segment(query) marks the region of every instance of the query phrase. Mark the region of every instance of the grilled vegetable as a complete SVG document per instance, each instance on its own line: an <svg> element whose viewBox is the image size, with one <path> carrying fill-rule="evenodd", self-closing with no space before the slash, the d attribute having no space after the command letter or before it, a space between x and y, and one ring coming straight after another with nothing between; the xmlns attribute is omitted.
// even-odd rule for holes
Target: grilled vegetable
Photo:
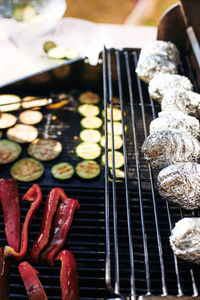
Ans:
<svg viewBox="0 0 200 300"><path fill-rule="evenodd" d="M18 158L21 153L22 150L20 145L14 142L5 139L1 139L3 140L0 140L0 164L6 164L14 161Z"/></svg>
<svg viewBox="0 0 200 300"><path fill-rule="evenodd" d="M81 122L81 126L85 127L83 128L93 129L97 129L101 127L103 122L102 121L99 117L86 117L82 119Z"/></svg>
<svg viewBox="0 0 200 300"><path fill-rule="evenodd" d="M48 53L48 51L56 47L57 45L52 41L46 41L43 46L44 51L47 53Z"/></svg>
<svg viewBox="0 0 200 300"><path fill-rule="evenodd" d="M90 104L83 104L78 107L78 111L82 116L89 117L94 117L98 115L100 111L100 108L98 106Z"/></svg>
<svg viewBox="0 0 200 300"><path fill-rule="evenodd" d="M80 299L79 294L78 279L76 263L75 259L73 255L70 251L66 250L61 250L55 258L55 260L61 260L60 283L62 294L62 300L78 300Z"/></svg>
<svg viewBox="0 0 200 300"><path fill-rule="evenodd" d="M114 135L122 135L122 123L120 122L113 122L113 127ZM108 122L107 125L108 130L108 134L111 134L111 122ZM126 126L125 129L126 131Z"/></svg>
<svg viewBox="0 0 200 300"><path fill-rule="evenodd" d="M62 150L62 145L59 141L52 139L37 138L36 140L35 140L29 145L28 150L29 155L39 160L43 161L47 161L52 160L59 156Z"/></svg>
<svg viewBox="0 0 200 300"><path fill-rule="evenodd" d="M5 256L12 255L17 259L20 260L24 259L25 256L27 251L28 239L28 229L31 221L34 215L39 208L42 201L42 193L40 187L36 184L34 184L26 193L23 197L22 200L30 201L31 203L30 207L26 215L22 229L20 250L19 252L15 251L12 247L8 246L5 247L4 254Z"/></svg>
<svg viewBox="0 0 200 300"><path fill-rule="evenodd" d="M98 130L90 129L84 129L86 130L82 130L80 134L80 137L83 141L91 143L98 143L100 141L101 137L101 135L99 131Z"/></svg>
<svg viewBox="0 0 200 300"><path fill-rule="evenodd" d="M47 262L49 265L53 266L54 264L54 258L56 254L57 254L64 244L72 222L73 220L75 210L79 210L80 206L78 200L68 198L61 203L60 203L57 209L53 224L52 224L50 237L48 243L42 251L40 256L43 263Z"/></svg>
<svg viewBox="0 0 200 300"><path fill-rule="evenodd" d="M0 111L3 112L18 110L20 108L21 104L20 101L21 103L21 98L19 96L11 94L4 94L0 95ZM9 105L2 105L4 104L8 104ZM10 103L15 103L13 104L9 104Z"/></svg>
<svg viewBox="0 0 200 300"><path fill-rule="evenodd" d="M45 205L43 212L41 226L40 224L40 229L37 237L32 247L31 252L31 261L35 264L39 263L39 257L40 253L45 246L48 242L50 233L52 220L54 215L56 211L59 200L62 202L67 199L67 197L63 189L59 188L55 188L51 189L46 200Z"/></svg>
<svg viewBox="0 0 200 300"><path fill-rule="evenodd" d="M19 118L20 122L28 125L34 125L40 123L43 117L43 115L40 111L26 110L24 111L19 114Z"/></svg>
<svg viewBox="0 0 200 300"><path fill-rule="evenodd" d="M79 97L79 101L84 104L98 104L100 100L100 98L98 94L88 91L89 92L82 93Z"/></svg>
<svg viewBox="0 0 200 300"><path fill-rule="evenodd" d="M27 96L23 98L22 99L22 108L26 109L29 108L38 108L44 106L46 106L48 103L48 99L46 98L38 98L35 96Z"/></svg>
<svg viewBox="0 0 200 300"><path fill-rule="evenodd" d="M8 129L6 133L8 139L19 143L29 143L36 139L38 135L38 131L35 127L28 125L21 124L17 124L13 127Z"/></svg>
<svg viewBox="0 0 200 300"><path fill-rule="evenodd" d="M30 5L21 5L23 6L19 6L14 9L12 14L15 19L20 22L26 22L30 21L37 15L36 11L34 7Z"/></svg>
<svg viewBox="0 0 200 300"><path fill-rule="evenodd" d="M62 180L69 179L73 176L74 172L74 167L70 164L66 162L61 162L55 165L51 168L51 173L54 178Z"/></svg>
<svg viewBox="0 0 200 300"><path fill-rule="evenodd" d="M121 137L122 136L116 135L114 135L114 149L116 150L121 148L123 143L123 141ZM112 136L110 135L108 135L108 149L112 149ZM105 148L105 137L104 135L101 139L101 143L100 141L101 146Z"/></svg>
<svg viewBox="0 0 200 300"><path fill-rule="evenodd" d="M9 294L9 277L10 265L9 258L4 256L4 252L2 248L0 248L0 299L4 300L8 300L10 299Z"/></svg>
<svg viewBox="0 0 200 300"><path fill-rule="evenodd" d="M14 248L15 251L18 251L20 242L20 212L19 193L17 181L14 179L0 179L0 198L3 210L4 220L5 232L7 241L9 246L13 248Z"/></svg>
<svg viewBox="0 0 200 300"><path fill-rule="evenodd" d="M93 179L97 177L100 173L100 168L99 164L95 161L90 160L86 160L77 164L76 169L76 173L80 178L87 179Z"/></svg>
<svg viewBox="0 0 200 300"><path fill-rule="evenodd" d="M17 120L16 116L13 115L9 113L1 113L0 118L0 129L3 129L11 127L17 122Z"/></svg>
<svg viewBox="0 0 200 300"><path fill-rule="evenodd" d="M84 159L95 159L99 157L101 153L101 149L99 145L94 143L83 142L76 147L76 152L77 156L78 156Z"/></svg>
<svg viewBox="0 0 200 300"><path fill-rule="evenodd" d="M113 117L113 121L121 121L122 117L122 113L120 109L115 107L113 107L112 112ZM107 109L107 119L110 120L111 120L111 109L109 106ZM103 111L103 116L105 115L105 111Z"/></svg>
<svg viewBox="0 0 200 300"><path fill-rule="evenodd" d="M24 261L18 265L18 268L24 284L28 297L29 300L48 300L47 296L44 290L40 281L36 275L40 273L35 269L26 261Z"/></svg>
<svg viewBox="0 0 200 300"><path fill-rule="evenodd" d="M118 151L114 151L115 163L115 168L119 168L123 166L124 164L124 157L122 153ZM112 151L109 151L108 154L108 165L111 169L112 167ZM105 164L105 153L102 157L102 162L104 166Z"/></svg>
<svg viewBox="0 0 200 300"><path fill-rule="evenodd" d="M74 59L79 57L80 55L77 49L73 48L69 48L67 49L66 50L66 58L69 59Z"/></svg>
<svg viewBox="0 0 200 300"><path fill-rule="evenodd" d="M56 46L56 47L51 48L48 52L47 54L49 58L56 59L66 59L67 56L66 49L60 46Z"/></svg>
<svg viewBox="0 0 200 300"><path fill-rule="evenodd" d="M123 171L119 169L115 169L115 176L116 180L123 180L125 178L125 174L124 171ZM113 178L113 171L114 170L110 169L111 177L112 180Z"/></svg>
<svg viewBox="0 0 200 300"><path fill-rule="evenodd" d="M32 158L23 158L14 163L10 170L12 177L20 181L25 182L29 182L37 179L41 177L44 172L44 167L41 162L38 161Z"/></svg>

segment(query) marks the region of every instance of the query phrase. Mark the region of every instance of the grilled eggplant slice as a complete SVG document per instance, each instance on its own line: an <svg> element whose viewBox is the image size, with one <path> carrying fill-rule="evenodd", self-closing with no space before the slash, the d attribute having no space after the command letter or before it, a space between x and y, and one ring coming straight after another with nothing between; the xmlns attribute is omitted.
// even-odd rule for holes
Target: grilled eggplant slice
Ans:
<svg viewBox="0 0 200 300"><path fill-rule="evenodd" d="M103 122L102 121L99 117L86 117L82 119L81 122L81 126L88 129L97 129L101 127Z"/></svg>
<svg viewBox="0 0 200 300"><path fill-rule="evenodd" d="M100 108L96 105L90 104L83 104L78 107L78 111L82 116L87 117L93 117L97 116L100 112Z"/></svg>
<svg viewBox="0 0 200 300"><path fill-rule="evenodd" d="M144 56L140 56L137 66L136 71L140 79L147 83L152 79L153 79L156 74L163 74L165 73L176 74L178 73L177 66L174 62L170 61L167 56L163 56L156 54L150 54L152 55Z"/></svg>
<svg viewBox="0 0 200 300"><path fill-rule="evenodd" d="M8 129L6 133L6 134L8 138L9 139L15 142L22 143L29 143L36 139L38 135L38 130L33 126L21 124L17 124L13 127Z"/></svg>
<svg viewBox="0 0 200 300"><path fill-rule="evenodd" d="M185 76L174 74L164 74L160 73L160 74L155 75L151 81L150 79L149 85L149 89L148 87L149 92L153 99L158 100L156 101L161 102L165 93L170 90L179 88L187 90L193 90L193 86L190 80Z"/></svg>
<svg viewBox="0 0 200 300"><path fill-rule="evenodd" d="M76 152L77 156L81 157L83 159L87 159L91 160L95 159L99 157L101 153L101 149L99 145L95 143L82 142L82 143L77 146L76 148Z"/></svg>
<svg viewBox="0 0 200 300"><path fill-rule="evenodd" d="M11 94L4 94L0 95L0 110L1 112L14 111L19 109L21 105L21 98L19 96ZM4 104L9 104L9 105L2 105ZM12 103L14 104L10 104L8 103Z"/></svg>
<svg viewBox="0 0 200 300"><path fill-rule="evenodd" d="M200 156L200 144L197 139L190 135L185 133L167 130L162 130L155 132L148 136L145 140L143 144L141 149L145 159L149 162L154 169L158 167L162 168L175 163L179 162L196 161Z"/></svg>
<svg viewBox="0 0 200 300"><path fill-rule="evenodd" d="M90 91L86 92L85 92L81 94L80 93L79 99L80 103L85 104L98 104L100 102L100 98L99 95Z"/></svg>
<svg viewBox="0 0 200 300"><path fill-rule="evenodd" d="M19 119L21 123L28 125L34 125L40 123L42 121L43 115L40 111L26 110L22 112L19 115Z"/></svg>
<svg viewBox="0 0 200 300"><path fill-rule="evenodd" d="M185 133L189 133L190 134L196 138L199 137L200 131L200 126L199 122L195 117L189 116L186 115L180 112L174 113L172 111L171 115L170 113L166 114L160 114L159 112L159 117L153 120L150 124L150 134L151 134L157 131L164 130L173 130Z"/></svg>
<svg viewBox="0 0 200 300"><path fill-rule="evenodd" d="M62 150L62 145L59 141L52 139L38 138L35 140L29 145L28 150L28 154L36 159L43 161L49 161L54 159L58 157L60 154Z"/></svg>
<svg viewBox="0 0 200 300"><path fill-rule="evenodd" d="M159 172L158 177L157 183L158 185L159 193L163 198L179 205L184 208L189 210L198 209L200 206L200 166L198 163L190 162L180 163L170 165Z"/></svg>
<svg viewBox="0 0 200 300"><path fill-rule="evenodd" d="M85 179L93 179L100 175L100 168L99 164L95 161L91 160L85 160L79 163L78 163L75 169L76 169L76 173L80 178Z"/></svg>
<svg viewBox="0 0 200 300"><path fill-rule="evenodd" d="M10 170L11 176L17 180L24 182L28 182L33 181L41 177L44 172L44 167L42 163L32 158L22 158L14 163Z"/></svg>
<svg viewBox="0 0 200 300"><path fill-rule="evenodd" d="M200 218L193 217L189 218L186 217L178 221L172 231L172 235L170 237L170 245L176 256L184 260L198 264L200 263Z"/></svg>
<svg viewBox="0 0 200 300"><path fill-rule="evenodd" d="M73 176L74 172L74 167L70 164L67 162L61 162L55 165L51 168L51 173L53 177L60 180L64 180L69 179Z"/></svg>
<svg viewBox="0 0 200 300"><path fill-rule="evenodd" d="M122 140L121 136L117 135L114 135L114 149L116 150L121 148L123 144L123 140ZM112 149L112 136L110 135L108 135L108 149ZM105 148L105 136L102 137L100 142L101 146Z"/></svg>
<svg viewBox="0 0 200 300"><path fill-rule="evenodd" d="M118 151L114 151L115 164L115 168L121 168L124 164L124 155L120 152ZM109 151L108 154L108 164L109 168L112 168L112 151ZM102 157L102 164L105 165L105 153Z"/></svg>
<svg viewBox="0 0 200 300"><path fill-rule="evenodd" d="M21 153L22 150L20 145L14 142L10 141L6 139L2 139L1 141L0 139L0 164L6 164L14 161L18 158Z"/></svg>
<svg viewBox="0 0 200 300"><path fill-rule="evenodd" d="M3 129L11 127L16 124L17 120L17 117L12 114L8 113L1 113L0 118L0 129Z"/></svg>
<svg viewBox="0 0 200 300"><path fill-rule="evenodd" d="M99 131L98 130L90 129L86 129L81 131L80 136L81 140L86 142L93 143L98 143L101 139L101 135Z"/></svg>
<svg viewBox="0 0 200 300"><path fill-rule="evenodd" d="M188 91L184 89L177 89L177 88L165 92L164 96L161 103L161 107L162 111L165 111L170 113L176 111L180 111L187 115L189 115L193 116L197 118L200 118L200 94L196 93L192 91Z"/></svg>

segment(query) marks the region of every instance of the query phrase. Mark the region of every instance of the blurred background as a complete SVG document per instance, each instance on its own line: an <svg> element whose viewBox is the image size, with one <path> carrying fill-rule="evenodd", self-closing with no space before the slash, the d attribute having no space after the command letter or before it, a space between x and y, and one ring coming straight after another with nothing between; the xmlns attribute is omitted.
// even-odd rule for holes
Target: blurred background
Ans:
<svg viewBox="0 0 200 300"><path fill-rule="evenodd" d="M160 18L163 12L170 6L178 1L178 0L119 0L75 0L67 0L67 5L68 7L64 17L82 18L83 19L100 23L108 23L119 24L157 26Z"/></svg>

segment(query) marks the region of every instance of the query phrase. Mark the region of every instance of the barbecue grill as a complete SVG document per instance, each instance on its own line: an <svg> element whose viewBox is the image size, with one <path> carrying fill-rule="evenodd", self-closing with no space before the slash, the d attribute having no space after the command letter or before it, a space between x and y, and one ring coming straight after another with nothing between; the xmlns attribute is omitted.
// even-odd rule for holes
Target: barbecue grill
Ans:
<svg viewBox="0 0 200 300"><path fill-rule="evenodd" d="M147 298L166 296L171 299L177 296L187 298L198 297L200 290L200 267L176 258L169 244L169 236L174 224L184 216L199 216L199 211L185 211L174 205L163 201L157 192L156 181L157 173L146 163L141 152L142 143L149 132L149 124L157 115L160 110L160 105L152 100L148 92L147 85L140 81L135 72L140 49L104 49L100 56L98 66L90 66L80 59L75 62L35 76L5 87L1 89L1 93L14 93L21 96L32 95L40 97L56 98L59 93L66 92L70 100L67 106L55 111L50 111L43 107L44 119L38 127L40 137L53 137L63 142L63 152L55 161L45 163L45 175L36 182L41 186L45 200L50 189L54 186L62 186L68 196L79 200L81 208L76 214L68 237L65 245L75 256L77 263L81 299L126 299ZM74 177L68 181L61 183L51 177L50 169L54 163L65 160L70 161L74 166L79 160L75 154L75 146L79 143L80 123L80 117L77 112L78 96L81 92L91 90L99 94L102 98L101 109L105 109L103 134L108 135L108 116L105 108L109 106L112 110L114 106L113 97L119 98L118 104L122 112L123 144L122 152L124 156L124 167L125 177L123 181L116 178L115 157L112 151L112 162L113 172L111 176L108 165L108 139L105 140L105 167L101 166L101 174L97 179L87 182ZM42 266L33 266L40 271L39 277L49 299L62 299L59 284L60 265L56 263L54 267ZM199 93L198 76L198 70L193 63L192 53L188 47L187 51L182 51L181 64L179 68L179 73L189 77L194 85L195 91ZM23 283L17 269L17 263L11 259L10 288L10 299L27 299ZM39 210L31 225L29 232L29 251L38 233L43 206ZM158 32L158 37L167 40L170 34L164 23L170 14L181 16L179 4L162 19ZM2 210L0 214L1 246L6 245ZM1 177L8 178L10 165L1 166ZM31 185L19 183L20 195L24 194ZM21 203L22 222L28 208L27 203ZM111 116L111 125L112 141L114 145L114 135L113 120ZM22 156L26 156L28 147L24 146Z"/></svg>

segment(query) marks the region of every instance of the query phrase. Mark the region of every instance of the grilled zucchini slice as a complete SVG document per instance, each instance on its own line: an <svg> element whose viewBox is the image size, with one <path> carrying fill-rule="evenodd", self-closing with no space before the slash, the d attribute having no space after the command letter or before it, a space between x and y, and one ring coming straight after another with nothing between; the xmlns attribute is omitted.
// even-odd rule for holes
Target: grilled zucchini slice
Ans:
<svg viewBox="0 0 200 300"><path fill-rule="evenodd" d="M21 123L28 125L34 125L40 123L42 121L43 115L40 111L26 110L22 112L19 115L19 119Z"/></svg>
<svg viewBox="0 0 200 300"><path fill-rule="evenodd" d="M60 46L56 46L56 47L51 48L48 52L47 54L49 58L54 59L66 59L67 57L66 49Z"/></svg>
<svg viewBox="0 0 200 300"><path fill-rule="evenodd" d="M113 122L113 125L114 135L122 135L123 132L122 127L122 123L120 122ZM107 125L108 130L108 134L111 134L111 122L108 122ZM126 128L125 129L126 131Z"/></svg>
<svg viewBox="0 0 200 300"><path fill-rule="evenodd" d="M17 180L24 182L28 182L33 181L41 177L44 172L44 167L42 163L32 158L22 158L14 163L10 170L11 176Z"/></svg>
<svg viewBox="0 0 200 300"><path fill-rule="evenodd" d="M48 51L56 47L57 45L52 41L46 41L43 45L43 49L46 53L50 52Z"/></svg>
<svg viewBox="0 0 200 300"><path fill-rule="evenodd" d="M115 168L121 168L124 164L124 157L122 153L118 151L114 151L115 161ZM112 151L109 151L108 154L108 164L109 168L112 168ZM105 153L102 157L102 164L105 165Z"/></svg>
<svg viewBox="0 0 200 300"><path fill-rule="evenodd" d="M117 135L114 135L114 149L116 150L121 148L123 144L123 140L122 140L121 136ZM108 149L112 149L112 136L110 135L108 135ZM105 137L104 135L101 139L100 144L101 146L105 148Z"/></svg>
<svg viewBox="0 0 200 300"><path fill-rule="evenodd" d="M10 141L6 139L2 139L1 141L0 139L0 164L6 164L14 161L18 158L21 153L22 149L20 145L14 142Z"/></svg>
<svg viewBox="0 0 200 300"><path fill-rule="evenodd" d="M70 60L78 58L80 55L77 49L73 48L69 48L67 49L66 50L66 58L68 59L72 59Z"/></svg>
<svg viewBox="0 0 200 300"><path fill-rule="evenodd" d="M29 143L36 139L38 135L38 130L33 126L21 124L17 124L13 127L8 129L6 133L8 139L19 143Z"/></svg>
<svg viewBox="0 0 200 300"><path fill-rule="evenodd" d="M48 99L46 98L38 98L34 96L27 96L23 98L22 99L22 108L26 109L33 108L39 108L43 106L46 106L48 103Z"/></svg>
<svg viewBox="0 0 200 300"><path fill-rule="evenodd" d="M0 116L0 129L3 129L11 127L16 124L17 120L17 117L10 113L1 113Z"/></svg>
<svg viewBox="0 0 200 300"><path fill-rule="evenodd" d="M62 150L62 145L59 141L52 139L38 138L35 140L29 145L28 150L28 154L33 157L39 160L44 161L49 161L54 159L58 157L60 154Z"/></svg>
<svg viewBox="0 0 200 300"><path fill-rule="evenodd" d="M19 109L21 105L21 98L19 96L11 94L4 94L0 95L0 110L1 112L14 111ZM4 104L8 104L10 105L2 105ZM13 104L9 104L10 103L15 103Z"/></svg>
<svg viewBox="0 0 200 300"><path fill-rule="evenodd" d="M95 159L99 157L101 153L101 149L99 145L95 143L82 142L82 143L77 146L76 148L76 152L77 156L81 157L81 158L90 160Z"/></svg>
<svg viewBox="0 0 200 300"><path fill-rule="evenodd" d="M92 129L97 129L101 127L103 122L102 121L99 117L86 117L82 119L81 122L81 126L85 128Z"/></svg>
<svg viewBox="0 0 200 300"><path fill-rule="evenodd" d="M115 169L115 174L116 182L120 182L124 180L125 176L125 172L119 169ZM109 178L111 182L113 179L113 171L114 170L110 169L110 174Z"/></svg>
<svg viewBox="0 0 200 300"><path fill-rule="evenodd" d="M120 109L115 107L114 106L112 110L113 116L113 121L121 121L122 119L122 113ZM111 120L111 109L109 106L107 109L107 119L110 120ZM103 109L103 116L105 115L105 111Z"/></svg>
<svg viewBox="0 0 200 300"><path fill-rule="evenodd" d="M98 104L100 100L100 99L99 95L90 91L86 92L85 92L80 95L79 98L80 103L85 104Z"/></svg>
<svg viewBox="0 0 200 300"><path fill-rule="evenodd" d="M100 168L99 164L95 161L91 160L85 160L77 164L76 169L75 167L76 173L80 178L85 179L93 179L100 175Z"/></svg>
<svg viewBox="0 0 200 300"><path fill-rule="evenodd" d="M99 131L98 130L90 129L85 129L81 131L80 136L81 140L86 142L93 143L98 143L100 141L101 137L101 135Z"/></svg>
<svg viewBox="0 0 200 300"><path fill-rule="evenodd" d="M61 162L55 165L51 168L51 173L53 177L60 180L64 180L69 179L73 176L74 172L74 167L70 164L66 162Z"/></svg>
<svg viewBox="0 0 200 300"><path fill-rule="evenodd" d="M78 111L82 116L87 117L93 117L97 116L100 112L100 108L98 106L91 104L83 104L78 107Z"/></svg>
<svg viewBox="0 0 200 300"><path fill-rule="evenodd" d="M34 7L30 5L21 5L23 6L19 6L14 9L12 14L15 19L20 22L26 22L30 21L37 15L36 11Z"/></svg>

